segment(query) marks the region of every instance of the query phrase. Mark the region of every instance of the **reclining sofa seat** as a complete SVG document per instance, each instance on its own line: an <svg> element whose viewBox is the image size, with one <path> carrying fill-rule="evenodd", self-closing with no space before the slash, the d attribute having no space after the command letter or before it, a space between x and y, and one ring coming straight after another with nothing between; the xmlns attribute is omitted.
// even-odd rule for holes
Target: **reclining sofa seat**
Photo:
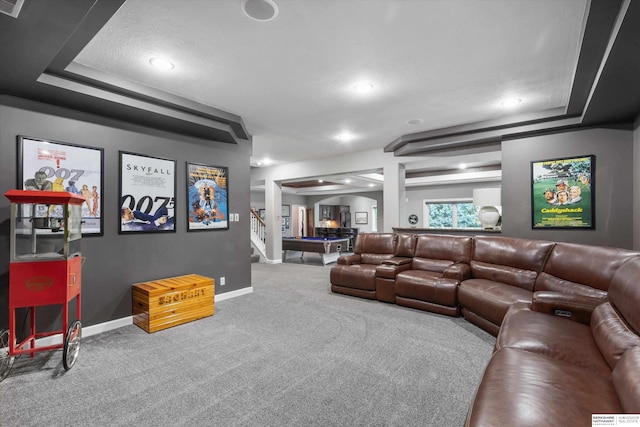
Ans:
<svg viewBox="0 0 640 427"><path fill-rule="evenodd" d="M591 313L596 306L607 300L608 292L611 281L620 267L632 259L638 257L638 252L617 248L565 243L557 243L553 248L544 266L543 270L537 277L534 289L537 303L536 311L544 311L550 314L561 314L583 323L589 324Z"/></svg>
<svg viewBox="0 0 640 427"><path fill-rule="evenodd" d="M330 273L331 290L335 292L368 299L376 299L376 269L384 261L394 257L398 238L397 234L391 233L358 233L354 247L354 254L344 255L338 258L337 264L332 267Z"/></svg>
<svg viewBox="0 0 640 427"><path fill-rule="evenodd" d="M530 303L536 280L555 243L547 241L489 236L475 236L472 260L470 264L472 277L459 283L458 300L465 319L495 336L497 335L504 316L511 305L518 302Z"/></svg>
<svg viewBox="0 0 640 427"><path fill-rule="evenodd" d="M514 307L508 312L496 341L496 348L488 364L468 415L466 426L506 425L513 426L530 426L553 425L574 426L591 425L591 413L640 413L640 309L640 258L635 257L623 264L614 274L608 289L608 299L593 310L588 324L548 313L536 311L536 292L531 308Z"/></svg>
<svg viewBox="0 0 640 427"><path fill-rule="evenodd" d="M471 260L473 241L472 237L424 234L417 236L414 254L411 264L411 268L398 273L395 280L396 304L408 307L453 316L459 316L460 312L458 304L458 286L461 281L470 278L471 272L469 264Z"/></svg>

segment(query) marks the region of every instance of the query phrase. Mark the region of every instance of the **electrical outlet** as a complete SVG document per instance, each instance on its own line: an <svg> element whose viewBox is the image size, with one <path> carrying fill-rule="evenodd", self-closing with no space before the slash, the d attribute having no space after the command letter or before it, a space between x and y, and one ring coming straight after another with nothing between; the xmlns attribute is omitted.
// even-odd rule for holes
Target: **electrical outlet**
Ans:
<svg viewBox="0 0 640 427"><path fill-rule="evenodd" d="M220 286L224 286L225 284L225 277L220 277Z"/></svg>
<svg viewBox="0 0 640 427"><path fill-rule="evenodd" d="M234 221L237 222L239 221L239 213L235 213L234 216Z"/></svg>

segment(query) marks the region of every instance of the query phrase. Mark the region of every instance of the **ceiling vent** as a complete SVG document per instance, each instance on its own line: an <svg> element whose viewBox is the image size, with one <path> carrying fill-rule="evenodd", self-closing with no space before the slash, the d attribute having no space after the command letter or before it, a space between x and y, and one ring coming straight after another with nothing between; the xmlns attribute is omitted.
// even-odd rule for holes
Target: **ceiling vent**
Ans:
<svg viewBox="0 0 640 427"><path fill-rule="evenodd" d="M278 8L273 0L243 0L241 6L245 15L254 20L263 22L273 20L278 14Z"/></svg>
<svg viewBox="0 0 640 427"><path fill-rule="evenodd" d="M15 18L17 18L23 5L24 0L0 0L0 12L6 14Z"/></svg>

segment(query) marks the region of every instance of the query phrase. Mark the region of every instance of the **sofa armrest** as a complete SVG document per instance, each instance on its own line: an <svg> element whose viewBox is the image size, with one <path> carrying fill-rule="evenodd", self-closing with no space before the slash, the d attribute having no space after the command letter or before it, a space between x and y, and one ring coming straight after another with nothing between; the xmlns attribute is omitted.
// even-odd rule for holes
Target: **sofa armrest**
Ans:
<svg viewBox="0 0 640 427"><path fill-rule="evenodd" d="M466 280L471 278L471 270L470 265L463 263L456 263L446 268L443 272L443 277L453 279L460 281Z"/></svg>
<svg viewBox="0 0 640 427"><path fill-rule="evenodd" d="M361 262L361 258L360 254L350 254L348 255L343 255L338 258L337 263L337 264L342 265L347 265L360 264Z"/></svg>
<svg viewBox="0 0 640 427"><path fill-rule="evenodd" d="M402 265L411 264L411 263L413 259L409 257L392 257L394 258L387 259L382 262L383 265L391 265L398 266Z"/></svg>
<svg viewBox="0 0 640 427"><path fill-rule="evenodd" d="M391 279L395 279L397 274L403 271L411 269L411 259L409 259L409 262L395 263L389 263L385 262L376 268L376 277L383 278Z"/></svg>
<svg viewBox="0 0 640 427"><path fill-rule="evenodd" d="M581 295L567 294L559 292L543 291L538 291L533 293L531 310L563 317L588 325L590 324L591 315L594 309L605 301L600 298Z"/></svg>

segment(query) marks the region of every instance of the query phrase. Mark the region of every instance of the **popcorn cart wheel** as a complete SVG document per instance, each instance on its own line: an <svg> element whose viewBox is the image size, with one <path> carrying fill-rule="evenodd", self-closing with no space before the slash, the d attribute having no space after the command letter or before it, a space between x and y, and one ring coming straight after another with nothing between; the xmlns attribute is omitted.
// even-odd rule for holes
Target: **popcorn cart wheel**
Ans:
<svg viewBox="0 0 640 427"><path fill-rule="evenodd" d="M63 365L65 370L69 370L76 362L80 347L80 342L82 334L80 321L76 320L70 327L65 337L63 351Z"/></svg>
<svg viewBox="0 0 640 427"><path fill-rule="evenodd" d="M9 330L3 330L0 333L0 381L4 380L9 373L13 365L15 356L9 356Z"/></svg>
<svg viewBox="0 0 640 427"><path fill-rule="evenodd" d="M11 190L4 194L11 202L11 231L10 242L11 254L9 274L9 329L0 332L0 381L7 377L13 365L16 356L28 354L32 357L39 351L62 349L63 368L68 371L77 362L82 334L81 316L81 272L84 259L80 254L81 226L82 222L81 209L85 197L68 192ZM44 332L36 332L36 307L62 305L61 329ZM16 334L16 313L17 309L28 309L29 319L27 331L22 331L19 338ZM75 300L75 319L70 322L69 307Z"/></svg>

